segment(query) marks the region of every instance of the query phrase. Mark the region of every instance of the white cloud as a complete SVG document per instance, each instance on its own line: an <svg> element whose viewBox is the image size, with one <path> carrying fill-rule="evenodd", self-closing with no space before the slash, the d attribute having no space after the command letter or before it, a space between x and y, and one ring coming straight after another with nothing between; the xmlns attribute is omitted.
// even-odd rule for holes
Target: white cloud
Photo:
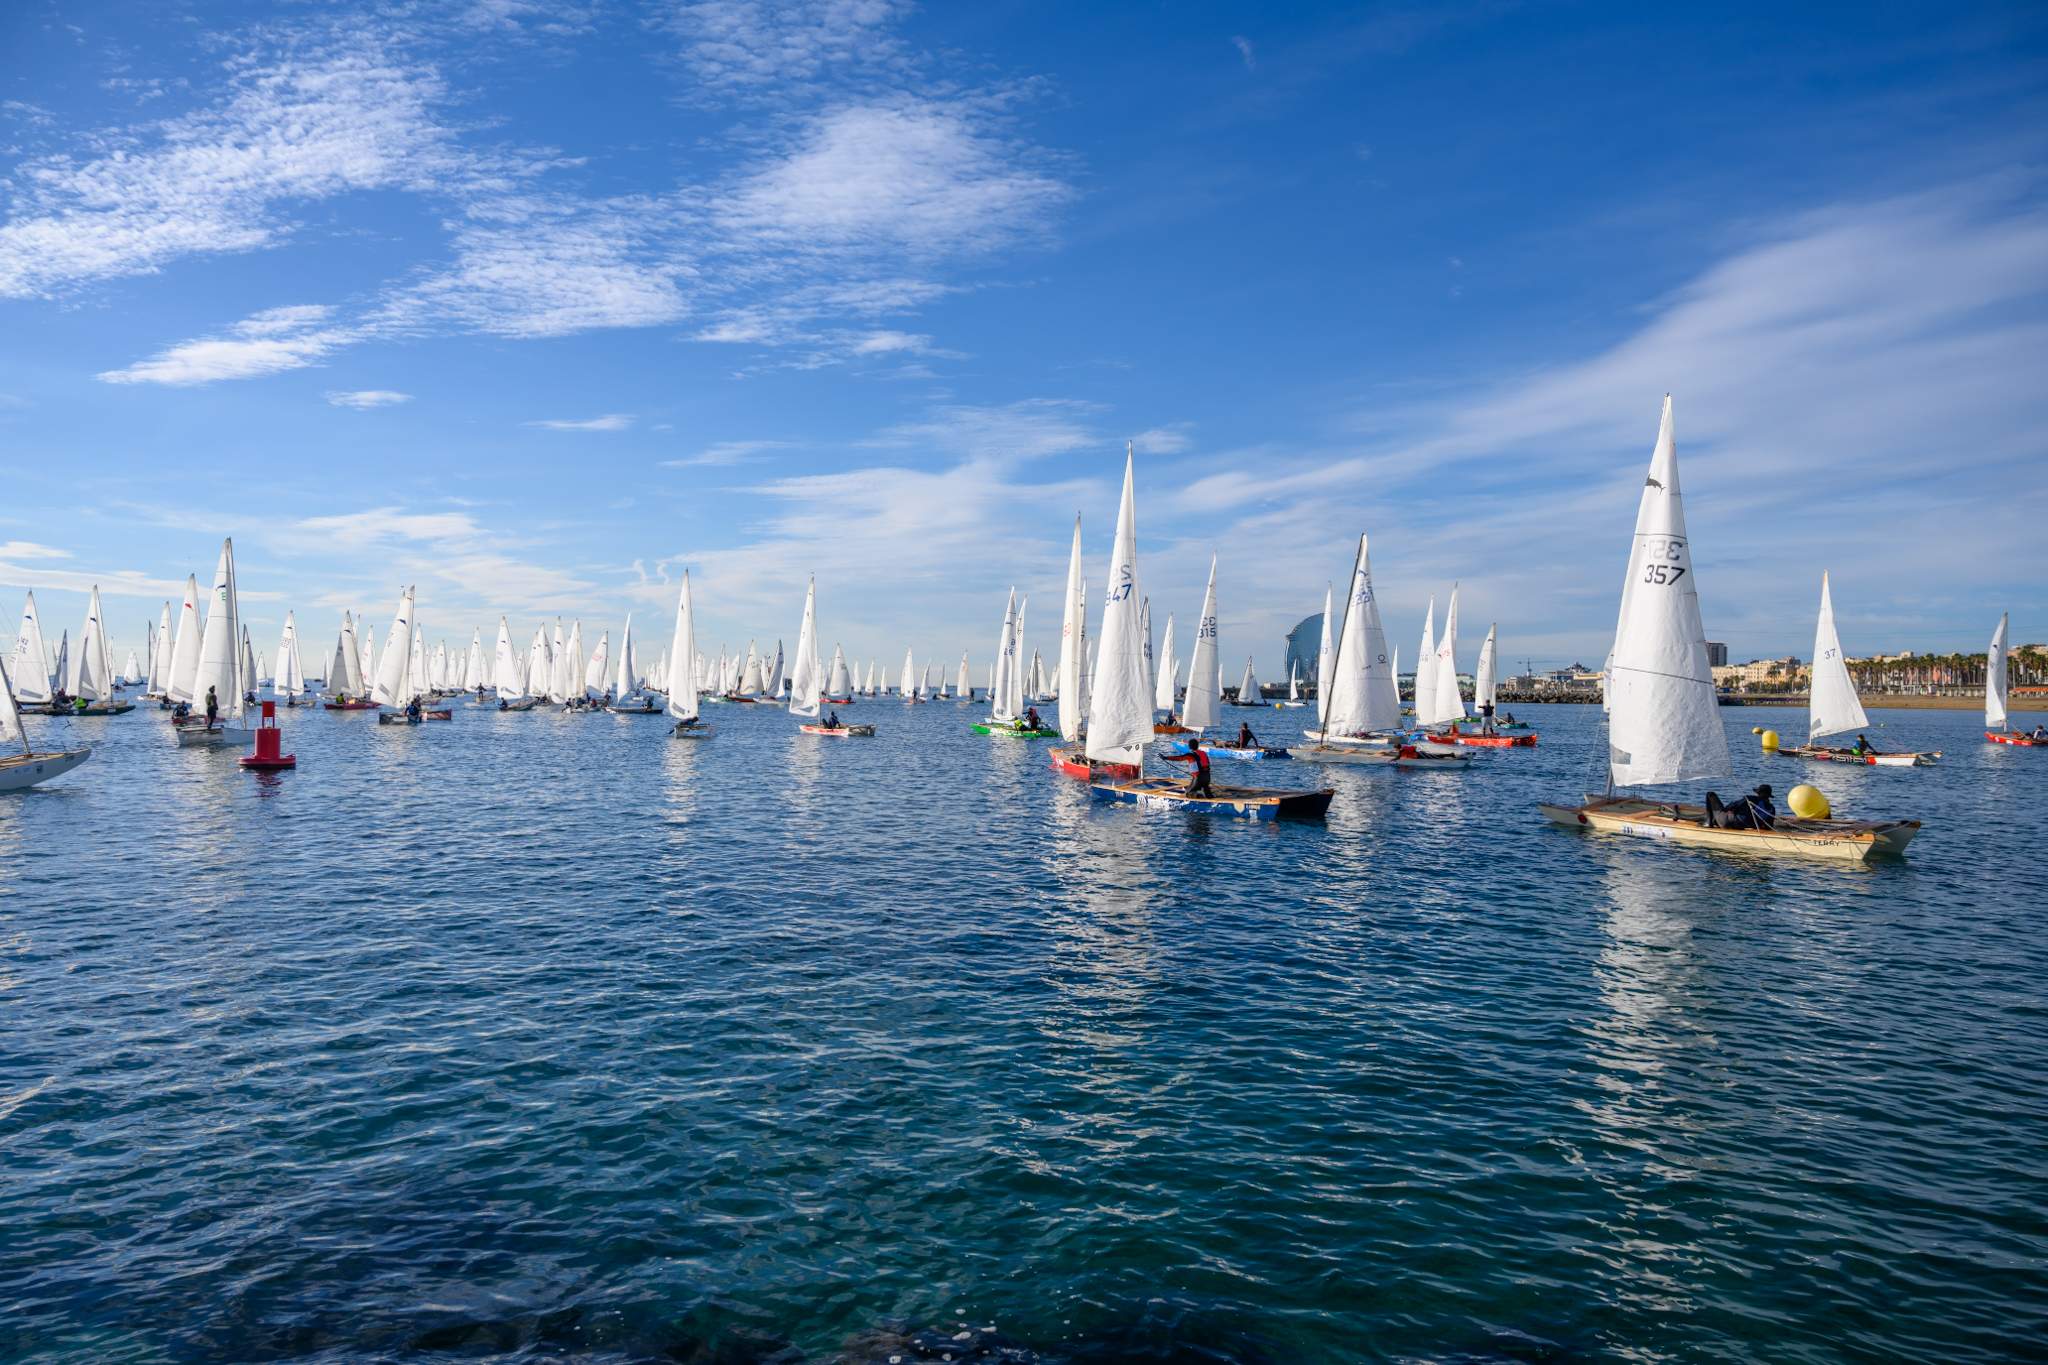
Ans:
<svg viewBox="0 0 2048 1365"><path fill-rule="evenodd" d="M263 375L313 366L333 351L358 339L361 334L354 328L322 325L331 311L320 305L283 307L258 313L232 326L228 336L204 338L176 344L150 358L97 376L103 382L122 384L148 383L187 386Z"/></svg>
<svg viewBox="0 0 2048 1365"><path fill-rule="evenodd" d="M1192 423L1181 422L1148 429L1137 434L1132 440L1133 447L1139 453L1152 454L1175 454L1184 452L1192 447Z"/></svg>
<svg viewBox="0 0 2048 1365"><path fill-rule="evenodd" d="M70 558L70 552L62 549L24 541L0 542L0 560Z"/></svg>
<svg viewBox="0 0 2048 1365"><path fill-rule="evenodd" d="M670 6L665 22L683 40L682 56L698 94L787 93L789 88L824 76L872 66L902 67L907 59L902 45L886 28L910 10L905 0L690 0Z"/></svg>
<svg viewBox="0 0 2048 1365"><path fill-rule="evenodd" d="M1231 44L1238 52L1244 65L1247 70L1255 70L1257 65L1253 43L1247 37L1240 35L1233 35L1230 40Z"/></svg>
<svg viewBox="0 0 2048 1365"><path fill-rule="evenodd" d="M11 178L15 212L0 229L0 297L49 296L86 281L150 273L183 256L247 251L273 245L292 232L289 205L363 190L435 188L461 170L450 137L433 116L446 91L432 72L406 66L371 45L358 45L313 56L292 55L262 66L241 58L228 63L227 98L220 106L97 139L104 151L86 160L51 156L27 162Z"/></svg>
<svg viewBox="0 0 2048 1365"><path fill-rule="evenodd" d="M356 391L329 391L325 396L329 404L360 410L366 410L412 402L412 395L390 390L360 390Z"/></svg>
<svg viewBox="0 0 2048 1365"><path fill-rule="evenodd" d="M548 419L529 421L525 425L559 431L582 431L613 432L626 430L632 426L634 419L630 414L606 414L598 417L577 420L569 419Z"/></svg>
<svg viewBox="0 0 2048 1365"><path fill-rule="evenodd" d="M1071 194L1062 183L1025 165L1019 149L990 128L970 106L900 96L889 101L835 109L813 120L787 152L747 177L714 208L715 221L738 242L792 253L901 252L924 257L987 252L1042 231Z"/></svg>
<svg viewBox="0 0 2048 1365"><path fill-rule="evenodd" d="M721 467L750 462L769 452L790 448L793 442L755 439L717 442L695 455L661 462L664 468Z"/></svg>
<svg viewBox="0 0 2048 1365"><path fill-rule="evenodd" d="M306 543L358 550L381 544L408 541L429 541L438 543L471 544L481 540L481 531L474 519L465 512L409 513L395 505L356 512L301 519L295 526L295 534Z"/></svg>

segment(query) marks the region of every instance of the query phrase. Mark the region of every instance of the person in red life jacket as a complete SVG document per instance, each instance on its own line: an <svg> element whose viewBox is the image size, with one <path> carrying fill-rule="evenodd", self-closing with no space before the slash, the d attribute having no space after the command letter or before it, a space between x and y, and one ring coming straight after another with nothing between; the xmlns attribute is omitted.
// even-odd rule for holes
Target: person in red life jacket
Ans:
<svg viewBox="0 0 2048 1365"><path fill-rule="evenodd" d="M1210 757L1201 747L1200 736L1189 737L1186 753L1168 753L1164 757L1167 761L1191 763L1194 769L1183 791L1186 796L1209 795L1211 788Z"/></svg>

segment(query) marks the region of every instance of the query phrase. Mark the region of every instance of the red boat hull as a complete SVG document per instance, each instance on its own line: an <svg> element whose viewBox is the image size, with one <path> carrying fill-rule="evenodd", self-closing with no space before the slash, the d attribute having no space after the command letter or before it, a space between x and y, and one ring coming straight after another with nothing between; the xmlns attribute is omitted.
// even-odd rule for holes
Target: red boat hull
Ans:
<svg viewBox="0 0 2048 1365"><path fill-rule="evenodd" d="M1132 780L1139 776L1140 770L1137 765L1094 762L1088 760L1078 749L1054 748L1051 752L1050 766L1064 775L1086 781L1100 779L1117 781Z"/></svg>
<svg viewBox="0 0 2048 1365"><path fill-rule="evenodd" d="M1459 732L1429 733L1429 740L1435 743L1490 748L1534 747L1539 737L1534 733L1498 734L1489 735Z"/></svg>
<svg viewBox="0 0 2048 1365"><path fill-rule="evenodd" d="M2018 747L2048 747L2048 745L2026 736L2007 733L1987 731L1984 736L1990 742Z"/></svg>

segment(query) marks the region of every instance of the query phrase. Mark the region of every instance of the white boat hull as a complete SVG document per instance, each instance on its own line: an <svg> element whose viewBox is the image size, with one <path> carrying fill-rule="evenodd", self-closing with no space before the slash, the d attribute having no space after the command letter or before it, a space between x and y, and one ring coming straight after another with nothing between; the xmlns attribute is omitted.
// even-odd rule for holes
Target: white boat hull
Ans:
<svg viewBox="0 0 2048 1365"><path fill-rule="evenodd" d="M254 729L233 727L222 724L209 728L203 725L179 725L176 729L177 744L181 747L228 747L241 748L253 745Z"/></svg>
<svg viewBox="0 0 2048 1365"><path fill-rule="evenodd" d="M76 768L91 756L92 750L88 748L72 751L59 751L0 758L0 792L24 790Z"/></svg>

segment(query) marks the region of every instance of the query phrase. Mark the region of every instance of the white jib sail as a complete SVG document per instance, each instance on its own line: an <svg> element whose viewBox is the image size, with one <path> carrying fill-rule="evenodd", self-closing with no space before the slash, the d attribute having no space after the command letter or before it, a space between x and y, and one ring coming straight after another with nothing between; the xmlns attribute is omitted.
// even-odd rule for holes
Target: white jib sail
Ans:
<svg viewBox="0 0 2048 1365"><path fill-rule="evenodd" d="M699 707L695 673L690 663L696 656L694 636L693 610L689 574L685 569L679 593L669 657L673 661L667 695L667 712L680 720L697 718Z"/></svg>
<svg viewBox="0 0 2048 1365"><path fill-rule="evenodd" d="M1322 617L1316 682L1318 720L1325 720L1327 716L1328 699L1332 683L1332 670L1334 661L1332 624L1333 592L1332 585L1326 584L1325 610Z"/></svg>
<svg viewBox="0 0 2048 1365"><path fill-rule="evenodd" d="M914 669L914 650L906 649L902 670L899 678L898 691L901 696L907 698L914 696L916 692L916 685Z"/></svg>
<svg viewBox="0 0 2048 1365"><path fill-rule="evenodd" d="M148 662L148 671L144 691L147 696L158 697L163 696L168 685L172 638L172 616L170 604L165 602Z"/></svg>
<svg viewBox="0 0 2048 1365"><path fill-rule="evenodd" d="M968 700L972 695L972 688L967 651L963 651L955 682L955 697Z"/></svg>
<svg viewBox="0 0 2048 1365"><path fill-rule="evenodd" d="M1985 723L1988 730L2005 730L2008 725L2008 666L2007 643L2009 613L2004 613L2001 618L1989 645L1987 654L1985 700Z"/></svg>
<svg viewBox="0 0 2048 1365"><path fill-rule="evenodd" d="M0 740L10 744L19 743L26 754L32 752L26 738L10 677L9 667L5 660L0 660Z"/></svg>
<svg viewBox="0 0 2048 1365"><path fill-rule="evenodd" d="M221 714L238 719L243 714L242 661L242 642L234 582L231 539L225 541L217 567L216 576L200 641L199 657L194 682L194 701L202 706L208 690L213 690Z"/></svg>
<svg viewBox="0 0 2048 1365"><path fill-rule="evenodd" d="M543 627L537 629L528 651L523 678L523 691L538 698L546 695L550 684L551 667L547 632Z"/></svg>
<svg viewBox="0 0 2048 1365"><path fill-rule="evenodd" d="M1425 723L1443 725L1465 719L1464 704L1459 685L1456 658L1458 588L1454 585L1444 621L1443 631L1437 642L1436 662L1433 668L1435 691L1432 720ZM1418 706L1418 718L1422 714Z"/></svg>
<svg viewBox="0 0 2048 1365"><path fill-rule="evenodd" d="M73 676L67 689L71 695L95 702L109 701L113 695L113 680L111 656L102 620L102 605L96 584L91 590L79 649L73 667Z"/></svg>
<svg viewBox="0 0 2048 1365"><path fill-rule="evenodd" d="M1835 623L1828 576L1824 570L1811 674L1809 708L1809 744L1829 735L1867 728L1869 723L1847 668Z"/></svg>
<svg viewBox="0 0 2048 1365"><path fill-rule="evenodd" d="M490 671L487 667L484 655L480 627L473 627L472 639L466 661L464 681L466 690L479 690L487 686Z"/></svg>
<svg viewBox="0 0 2048 1365"><path fill-rule="evenodd" d="M1062 630L1057 672L1059 699L1059 728L1062 739L1070 741L1078 739L1085 729L1081 676L1085 666L1083 636L1086 611L1081 562L1081 516L1077 513L1074 523L1066 587L1063 597ZM964 659L962 681L966 681Z"/></svg>
<svg viewBox="0 0 2048 1365"><path fill-rule="evenodd" d="M383 706L402 706L412 627L413 589L409 587L402 590L377 673L371 699Z"/></svg>
<svg viewBox="0 0 2048 1365"><path fill-rule="evenodd" d="M1482 645L1475 671L1474 706L1482 710L1497 705L1497 626L1491 624Z"/></svg>
<svg viewBox="0 0 2048 1365"><path fill-rule="evenodd" d="M1013 677L1017 669L1015 632L1016 628L1016 592L1013 586L1009 592L1000 631L996 654L996 669L991 704L992 719L1006 723L1015 720L1018 711L1013 702Z"/></svg>
<svg viewBox="0 0 2048 1365"><path fill-rule="evenodd" d="M493 655L490 683L500 700L509 702L522 699L525 694L519 656L511 636L508 619L501 614Z"/></svg>
<svg viewBox="0 0 2048 1365"><path fill-rule="evenodd" d="M1140 613L1143 641L1143 649L1146 674L1146 692L1148 697L1156 696L1157 665L1149 606L1149 595L1141 600Z"/></svg>
<svg viewBox="0 0 2048 1365"><path fill-rule="evenodd" d="M1322 718L1325 733L1348 736L1392 730L1399 726L1399 706L1392 665L1371 576L1368 539L1361 535L1347 601L1347 612L1339 623L1330 667L1327 702Z"/></svg>
<svg viewBox="0 0 2048 1365"><path fill-rule="evenodd" d="M1429 601L1413 679L1414 691L1413 705L1417 725L1429 725L1434 714L1436 646L1434 636L1434 599L1432 594Z"/></svg>
<svg viewBox="0 0 2048 1365"><path fill-rule="evenodd" d="M1145 670L1144 647L1139 616L1140 594L1135 542L1134 455L1127 444L1126 467L1113 543L1095 671L1090 681L1086 756L1092 760L1135 765L1142 763L1144 746L1152 740L1152 696Z"/></svg>
<svg viewBox="0 0 2048 1365"><path fill-rule="evenodd" d="M1255 674L1252 658L1248 655L1246 667L1240 682L1238 697L1240 705L1260 703L1262 699L1260 686Z"/></svg>
<svg viewBox="0 0 2048 1365"><path fill-rule="evenodd" d="M1610 764L1616 785L1657 785L1728 775L1730 757L1709 668L1680 490L1670 397L1665 397L1658 439L1640 503L1608 685Z"/></svg>
<svg viewBox="0 0 2048 1365"><path fill-rule="evenodd" d="M808 582L792 675L789 711L796 715L815 718L819 712L823 681L817 657L815 594L815 575Z"/></svg>
<svg viewBox="0 0 2048 1365"><path fill-rule="evenodd" d="M189 575L177 622L175 640L170 657L170 668L166 683L166 693L172 701L190 703L200 699L193 686L197 676L202 628L199 615L199 592L195 576Z"/></svg>
<svg viewBox="0 0 2048 1365"><path fill-rule="evenodd" d="M778 640L775 653L766 673L764 689L764 694L770 698L780 695L784 680L784 658L782 642Z"/></svg>
<svg viewBox="0 0 2048 1365"><path fill-rule="evenodd" d="M281 695L292 697L302 696L307 692L295 624L295 613L288 612L279 649L274 690Z"/></svg>
<svg viewBox="0 0 2048 1365"><path fill-rule="evenodd" d="M1220 693L1221 685L1215 575L1217 559L1213 556L1198 626L1197 637L1191 661L1187 692L1181 715L1182 724L1199 731L1220 725Z"/></svg>
<svg viewBox="0 0 2048 1365"><path fill-rule="evenodd" d="M1175 622L1173 614L1169 613L1157 661L1158 667L1154 697L1155 709L1172 713L1177 700L1179 661L1177 657Z"/></svg>
<svg viewBox="0 0 2048 1365"><path fill-rule="evenodd" d="M828 678L827 695L835 700L851 698L851 679L849 667L844 657L842 648L835 644L835 651L830 664Z"/></svg>

